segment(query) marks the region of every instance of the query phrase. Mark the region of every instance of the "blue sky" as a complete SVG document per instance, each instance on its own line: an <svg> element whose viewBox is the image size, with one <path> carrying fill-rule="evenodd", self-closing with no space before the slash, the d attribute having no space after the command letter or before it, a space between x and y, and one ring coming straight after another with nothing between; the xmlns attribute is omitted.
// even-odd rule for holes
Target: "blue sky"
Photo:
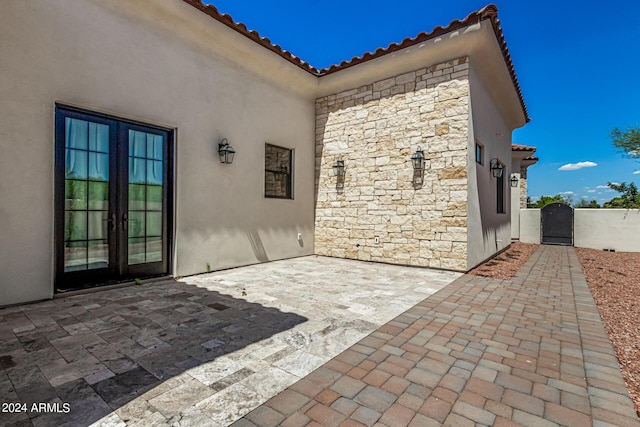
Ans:
<svg viewBox="0 0 640 427"><path fill-rule="evenodd" d="M611 0L607 2L541 0L535 1L496 1L498 14L532 122L514 132L513 143L536 146L540 162L529 169L529 195L533 197L563 193L577 201L584 197L604 202L618 194L606 188L607 182L640 182L640 161L625 158L610 144L609 133L613 127L640 126L640 56L637 51L640 40L640 2L625 0ZM446 2L427 0L328 0L323 2L279 0L265 1L216 0L207 1L240 22L314 66L323 68L404 39L464 17L489 3L478 0L450 0ZM571 167L560 168L569 164L579 166Z"/></svg>

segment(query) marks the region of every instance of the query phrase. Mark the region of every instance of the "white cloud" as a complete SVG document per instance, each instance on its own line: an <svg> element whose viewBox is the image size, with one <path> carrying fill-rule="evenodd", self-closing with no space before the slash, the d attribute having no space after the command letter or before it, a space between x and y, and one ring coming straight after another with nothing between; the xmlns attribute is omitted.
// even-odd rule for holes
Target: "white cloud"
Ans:
<svg viewBox="0 0 640 427"><path fill-rule="evenodd" d="M574 164L572 163L566 164L560 167L558 170L576 170L589 167L593 167L597 166L597 163L589 161L585 161L583 162L579 162Z"/></svg>
<svg viewBox="0 0 640 427"><path fill-rule="evenodd" d="M632 173L634 174L640 174L640 170L637 170Z"/></svg>
<svg viewBox="0 0 640 427"><path fill-rule="evenodd" d="M610 187L607 185L599 185L595 187L597 189L606 190L606 192L612 192L616 191L614 190ZM615 182L613 182L610 184L619 185L619 183ZM598 194L602 194L602 192L598 192Z"/></svg>
<svg viewBox="0 0 640 427"><path fill-rule="evenodd" d="M585 192L589 193L596 193L596 190L590 189Z"/></svg>
<svg viewBox="0 0 640 427"><path fill-rule="evenodd" d="M564 191L566 192L562 192L559 194L567 195L571 195L575 194L574 192L570 191Z"/></svg>

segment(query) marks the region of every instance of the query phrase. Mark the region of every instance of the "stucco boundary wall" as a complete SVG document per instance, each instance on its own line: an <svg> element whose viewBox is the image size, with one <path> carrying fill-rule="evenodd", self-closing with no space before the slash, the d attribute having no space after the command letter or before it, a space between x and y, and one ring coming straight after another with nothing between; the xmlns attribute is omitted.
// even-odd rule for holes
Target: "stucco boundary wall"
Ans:
<svg viewBox="0 0 640 427"><path fill-rule="evenodd" d="M520 236L519 240L524 243L541 244L541 209L520 209Z"/></svg>
<svg viewBox="0 0 640 427"><path fill-rule="evenodd" d="M624 252L640 252L640 239L636 238L640 235L640 209L574 209L574 246L595 249L609 249ZM541 243L541 209L522 209L520 215L520 241L526 243Z"/></svg>

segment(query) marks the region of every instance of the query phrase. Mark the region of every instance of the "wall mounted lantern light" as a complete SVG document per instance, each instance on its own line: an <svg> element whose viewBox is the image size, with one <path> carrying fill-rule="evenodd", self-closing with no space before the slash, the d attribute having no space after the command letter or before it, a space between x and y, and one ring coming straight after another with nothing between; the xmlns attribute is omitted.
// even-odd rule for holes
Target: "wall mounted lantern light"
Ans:
<svg viewBox="0 0 640 427"><path fill-rule="evenodd" d="M504 167L497 158L495 158L491 160L490 164L490 168L492 175L494 178L498 178L502 177Z"/></svg>
<svg viewBox="0 0 640 427"><path fill-rule="evenodd" d="M519 181L516 175L514 174L513 174L510 180L511 187L517 187Z"/></svg>
<svg viewBox="0 0 640 427"><path fill-rule="evenodd" d="M418 147L416 151L411 157L412 164L415 171L422 171L424 168L425 163L425 159L424 154L420 147Z"/></svg>
<svg viewBox="0 0 640 427"><path fill-rule="evenodd" d="M223 138L220 142L218 147L218 151L220 158L221 163L226 164L230 164L233 162L235 151L232 146L230 146L226 138Z"/></svg>
<svg viewBox="0 0 640 427"><path fill-rule="evenodd" d="M340 177L344 176L345 172L345 167L344 160L337 160L333 166L332 166L334 174L334 176Z"/></svg>

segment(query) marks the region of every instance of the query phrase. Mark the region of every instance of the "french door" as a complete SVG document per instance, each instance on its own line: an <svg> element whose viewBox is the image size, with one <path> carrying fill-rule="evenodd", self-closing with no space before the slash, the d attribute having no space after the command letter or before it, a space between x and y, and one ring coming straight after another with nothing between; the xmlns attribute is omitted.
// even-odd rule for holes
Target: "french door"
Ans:
<svg viewBox="0 0 640 427"><path fill-rule="evenodd" d="M57 107L56 112L55 134L56 144L56 290L61 291L169 273L169 228L171 217L171 131L65 108Z"/></svg>

